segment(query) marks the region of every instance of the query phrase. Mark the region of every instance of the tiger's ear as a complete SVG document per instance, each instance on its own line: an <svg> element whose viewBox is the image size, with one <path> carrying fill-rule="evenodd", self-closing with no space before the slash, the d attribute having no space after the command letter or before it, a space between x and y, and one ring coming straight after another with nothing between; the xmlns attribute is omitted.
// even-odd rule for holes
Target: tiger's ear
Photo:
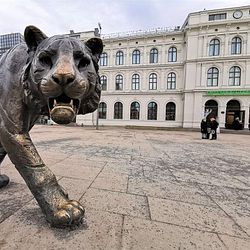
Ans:
<svg viewBox="0 0 250 250"><path fill-rule="evenodd" d="M97 63L98 63L100 56L103 51L103 43L101 39L99 38L92 38L88 40L85 43L86 46L91 50L92 54L93 55L96 62Z"/></svg>
<svg viewBox="0 0 250 250"><path fill-rule="evenodd" d="M48 37L41 31L41 30L34 26L28 26L25 28L24 35L25 41L29 49L29 51L33 51L34 52L39 44L45 39Z"/></svg>

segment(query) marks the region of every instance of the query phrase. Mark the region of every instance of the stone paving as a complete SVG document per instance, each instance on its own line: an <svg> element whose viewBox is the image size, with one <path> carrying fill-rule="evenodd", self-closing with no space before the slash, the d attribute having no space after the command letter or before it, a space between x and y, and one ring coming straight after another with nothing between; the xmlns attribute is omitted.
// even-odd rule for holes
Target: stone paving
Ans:
<svg viewBox="0 0 250 250"><path fill-rule="evenodd" d="M118 128L101 128L97 131L93 128L50 126L38 125L33 128L31 135L45 163L53 170L62 186L67 189L71 198L78 199L86 207L86 222L79 228L74 230L66 229L52 229L48 224L28 189L10 161L6 158L2 166L2 173L9 175L12 181L9 186L0 190L0 250L45 249L118 249L127 250L162 249L166 250L177 249L205 249L210 250L217 249L250 250L250 135L220 134L217 141L202 140L199 132L137 130Z"/></svg>

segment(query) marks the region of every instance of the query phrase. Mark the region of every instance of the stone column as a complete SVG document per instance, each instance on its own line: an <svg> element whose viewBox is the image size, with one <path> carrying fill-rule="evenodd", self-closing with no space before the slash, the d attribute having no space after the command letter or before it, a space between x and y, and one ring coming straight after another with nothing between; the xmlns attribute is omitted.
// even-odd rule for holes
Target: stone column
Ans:
<svg viewBox="0 0 250 250"><path fill-rule="evenodd" d="M249 106L242 106L241 110L244 110L245 111L245 115L244 128L247 129L248 129L249 121L249 114L250 116L249 111Z"/></svg>
<svg viewBox="0 0 250 250"><path fill-rule="evenodd" d="M226 107L225 105L222 105L218 106L218 120L220 128L225 128L226 114ZM222 113L223 112L225 113Z"/></svg>

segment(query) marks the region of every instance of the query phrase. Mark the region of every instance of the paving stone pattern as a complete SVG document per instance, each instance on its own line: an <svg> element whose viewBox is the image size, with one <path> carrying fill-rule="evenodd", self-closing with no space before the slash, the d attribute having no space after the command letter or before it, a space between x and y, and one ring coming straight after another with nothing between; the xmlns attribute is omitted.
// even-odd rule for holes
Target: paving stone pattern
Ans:
<svg viewBox="0 0 250 250"><path fill-rule="evenodd" d="M49 226L26 185L7 157L1 167L1 172L9 175L12 181L9 186L0 190L0 250L55 249L108 249L137 250L152 249L159 250L186 249L211 250L215 249L250 250L250 136L237 134L220 134L217 141L202 140L199 132L144 130L137 130L107 127L96 130L92 128L37 125L33 129L31 134L34 142L44 161L56 175L61 185L68 191L71 198L79 200L86 207L86 218L84 224L76 229L54 229Z"/></svg>

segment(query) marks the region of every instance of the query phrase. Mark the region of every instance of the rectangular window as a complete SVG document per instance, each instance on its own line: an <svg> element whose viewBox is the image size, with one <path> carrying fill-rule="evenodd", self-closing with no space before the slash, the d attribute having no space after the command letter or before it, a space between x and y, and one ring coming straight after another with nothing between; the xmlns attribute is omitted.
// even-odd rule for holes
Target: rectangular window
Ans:
<svg viewBox="0 0 250 250"><path fill-rule="evenodd" d="M107 66L108 64L108 57L107 53L102 53L100 57L100 62L99 60L100 66Z"/></svg>
<svg viewBox="0 0 250 250"><path fill-rule="evenodd" d="M225 13L222 13L218 14L213 14L209 15L209 21L222 20L227 18L227 14Z"/></svg>
<svg viewBox="0 0 250 250"><path fill-rule="evenodd" d="M139 82L132 82L132 90L139 90Z"/></svg>
<svg viewBox="0 0 250 250"><path fill-rule="evenodd" d="M80 35L69 35L69 37L74 37L72 38L80 39Z"/></svg>

